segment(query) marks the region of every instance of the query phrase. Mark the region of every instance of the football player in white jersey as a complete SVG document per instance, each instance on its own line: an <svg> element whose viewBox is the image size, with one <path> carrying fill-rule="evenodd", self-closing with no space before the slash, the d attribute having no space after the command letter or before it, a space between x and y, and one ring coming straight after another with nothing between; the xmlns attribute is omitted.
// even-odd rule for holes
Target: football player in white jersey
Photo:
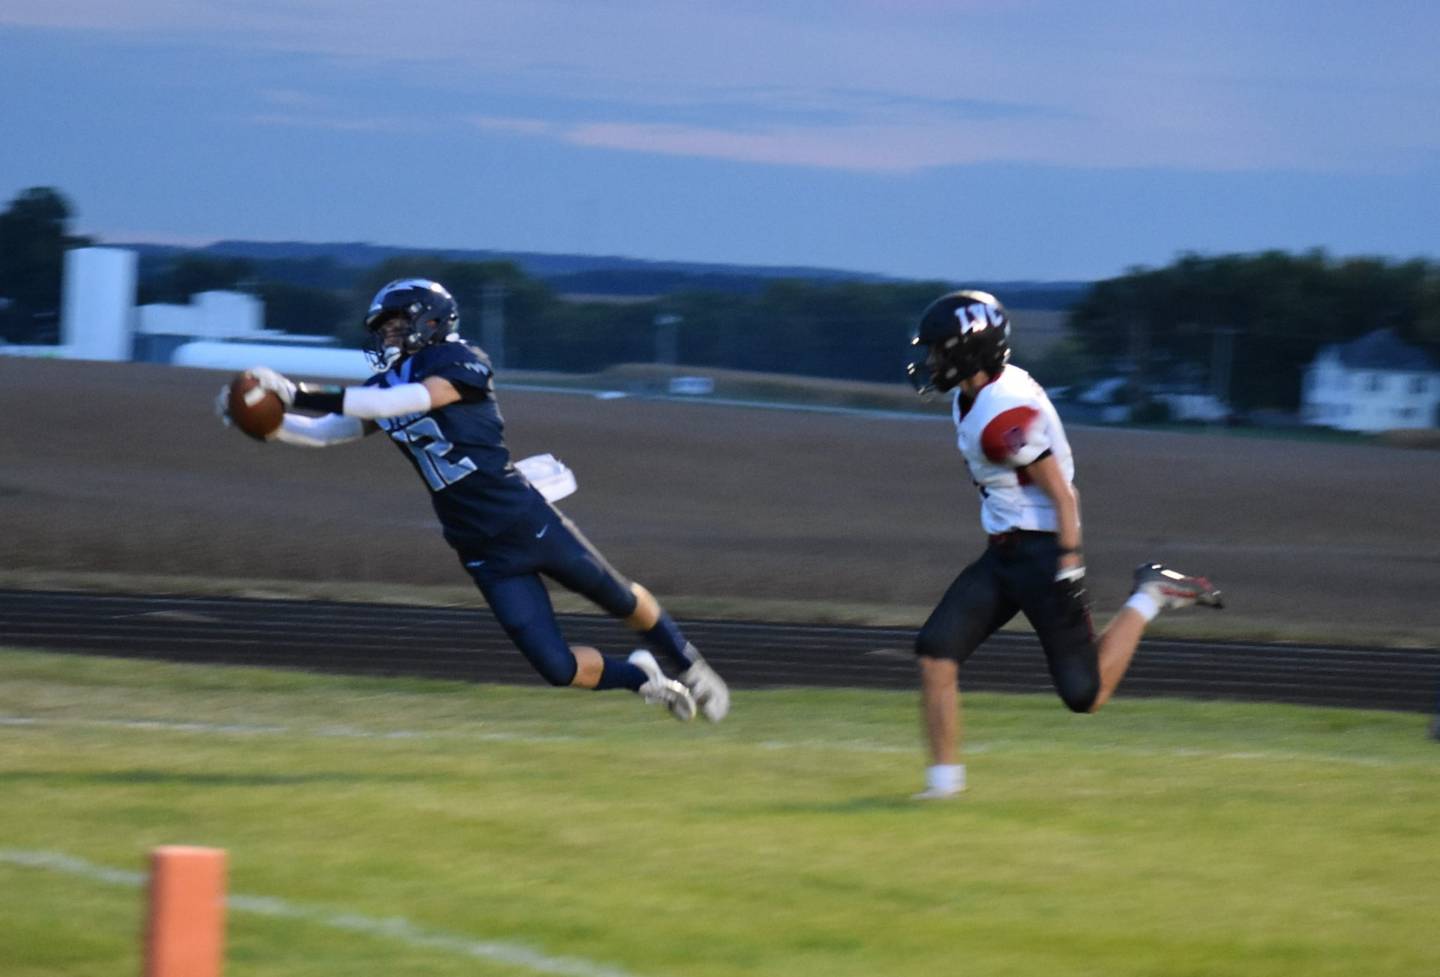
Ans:
<svg viewBox="0 0 1440 977"><path fill-rule="evenodd" d="M1193 605L1222 606L1220 592L1205 578L1182 574L1152 562L1135 570L1135 590L1101 635L1095 636L1085 591L1081 525L1072 453L1059 417L1042 387L1023 370L1009 363L1009 320L997 298L983 291L961 290L941 296L922 315L907 373L919 393L952 392L958 445L981 496L981 520L990 542L984 553L954 580L916 637L916 651L920 667L923 723L930 757L925 789L916 798L939 799L954 796L965 788L965 768L959 761L959 667L987 637L1022 612L1038 634L1057 693L1072 711L1093 713L1109 698L1129 666L1145 628L1160 610Z"/></svg>

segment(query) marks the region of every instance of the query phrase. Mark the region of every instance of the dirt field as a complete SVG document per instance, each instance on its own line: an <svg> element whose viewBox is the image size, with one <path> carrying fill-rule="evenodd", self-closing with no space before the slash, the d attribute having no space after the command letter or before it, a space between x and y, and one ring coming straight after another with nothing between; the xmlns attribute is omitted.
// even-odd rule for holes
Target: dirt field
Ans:
<svg viewBox="0 0 1440 977"><path fill-rule="evenodd" d="M731 613L914 623L982 544L975 498L945 421L882 419L503 391L501 397L516 455L550 450L577 470L581 491L562 505L621 570L650 586L682 613ZM396 450L380 438L319 453L259 444L220 428L210 411L222 374L162 367L0 359L0 405L9 421L0 432L0 583L71 584L132 577L207 590L247 580L282 581L281 590L399 585L389 595L465 594L462 572L439 537L423 487ZM1173 615L1168 633L1319 638L1345 643L1440 643L1440 536L1435 529L1440 453L1381 447L1114 430L1074 429L1092 590L1102 615L1123 599L1134 564L1152 557L1213 576L1230 597L1226 612Z"/></svg>

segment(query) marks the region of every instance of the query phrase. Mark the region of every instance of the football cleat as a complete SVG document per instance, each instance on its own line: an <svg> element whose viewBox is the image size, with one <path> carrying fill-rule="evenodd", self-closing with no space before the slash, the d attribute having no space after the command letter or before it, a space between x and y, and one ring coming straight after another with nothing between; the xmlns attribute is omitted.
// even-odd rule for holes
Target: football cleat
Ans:
<svg viewBox="0 0 1440 977"><path fill-rule="evenodd" d="M947 800L954 799L964 792L965 786L960 786L950 789L935 787L929 787L910 796L912 800L921 801Z"/></svg>
<svg viewBox="0 0 1440 977"><path fill-rule="evenodd" d="M1206 577L1185 575L1157 563L1148 563L1136 568L1134 575L1135 592L1144 592L1155 601L1158 607L1164 610L1173 610L1197 604L1217 608L1223 608L1222 594Z"/></svg>
<svg viewBox="0 0 1440 977"><path fill-rule="evenodd" d="M647 680L637 691L647 704L663 704L678 721L687 722L692 721L696 713L696 703L689 689L679 682L665 676L653 655L647 650L637 650L629 655L628 661L646 674Z"/></svg>
<svg viewBox="0 0 1440 977"><path fill-rule="evenodd" d="M728 686L715 670L702 660L698 660L680 675L680 680L692 694L700 712L706 720L718 724L729 712L729 695Z"/></svg>

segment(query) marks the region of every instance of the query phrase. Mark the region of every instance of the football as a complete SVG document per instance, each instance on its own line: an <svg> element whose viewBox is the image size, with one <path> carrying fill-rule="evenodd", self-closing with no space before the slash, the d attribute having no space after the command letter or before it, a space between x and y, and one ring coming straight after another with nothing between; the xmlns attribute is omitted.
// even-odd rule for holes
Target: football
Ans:
<svg viewBox="0 0 1440 977"><path fill-rule="evenodd" d="M250 372L246 371L236 375L229 386L228 411L233 424L244 433L258 440L268 440L281 425L284 414L284 405L276 394L260 386L258 381Z"/></svg>

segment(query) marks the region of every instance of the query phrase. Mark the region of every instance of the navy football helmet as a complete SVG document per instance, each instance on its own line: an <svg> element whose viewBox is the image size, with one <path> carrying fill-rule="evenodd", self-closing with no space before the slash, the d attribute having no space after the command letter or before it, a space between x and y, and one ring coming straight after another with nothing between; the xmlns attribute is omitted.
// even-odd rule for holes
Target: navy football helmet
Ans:
<svg viewBox="0 0 1440 977"><path fill-rule="evenodd" d="M381 288L374 297L363 322L368 335L365 350L368 359L377 370L387 369L402 357L410 355L429 344L458 339L458 305L448 291L439 283L426 279L410 278L392 281ZM387 326L396 319L402 319L408 326L400 347L385 347Z"/></svg>
<svg viewBox="0 0 1440 977"><path fill-rule="evenodd" d="M961 381L982 370L994 376L1009 360L1009 318L1001 303L991 294L976 290L961 290L946 294L935 301L922 314L916 335L911 342L911 354L907 367L907 374L916 391L923 394L953 390Z"/></svg>

